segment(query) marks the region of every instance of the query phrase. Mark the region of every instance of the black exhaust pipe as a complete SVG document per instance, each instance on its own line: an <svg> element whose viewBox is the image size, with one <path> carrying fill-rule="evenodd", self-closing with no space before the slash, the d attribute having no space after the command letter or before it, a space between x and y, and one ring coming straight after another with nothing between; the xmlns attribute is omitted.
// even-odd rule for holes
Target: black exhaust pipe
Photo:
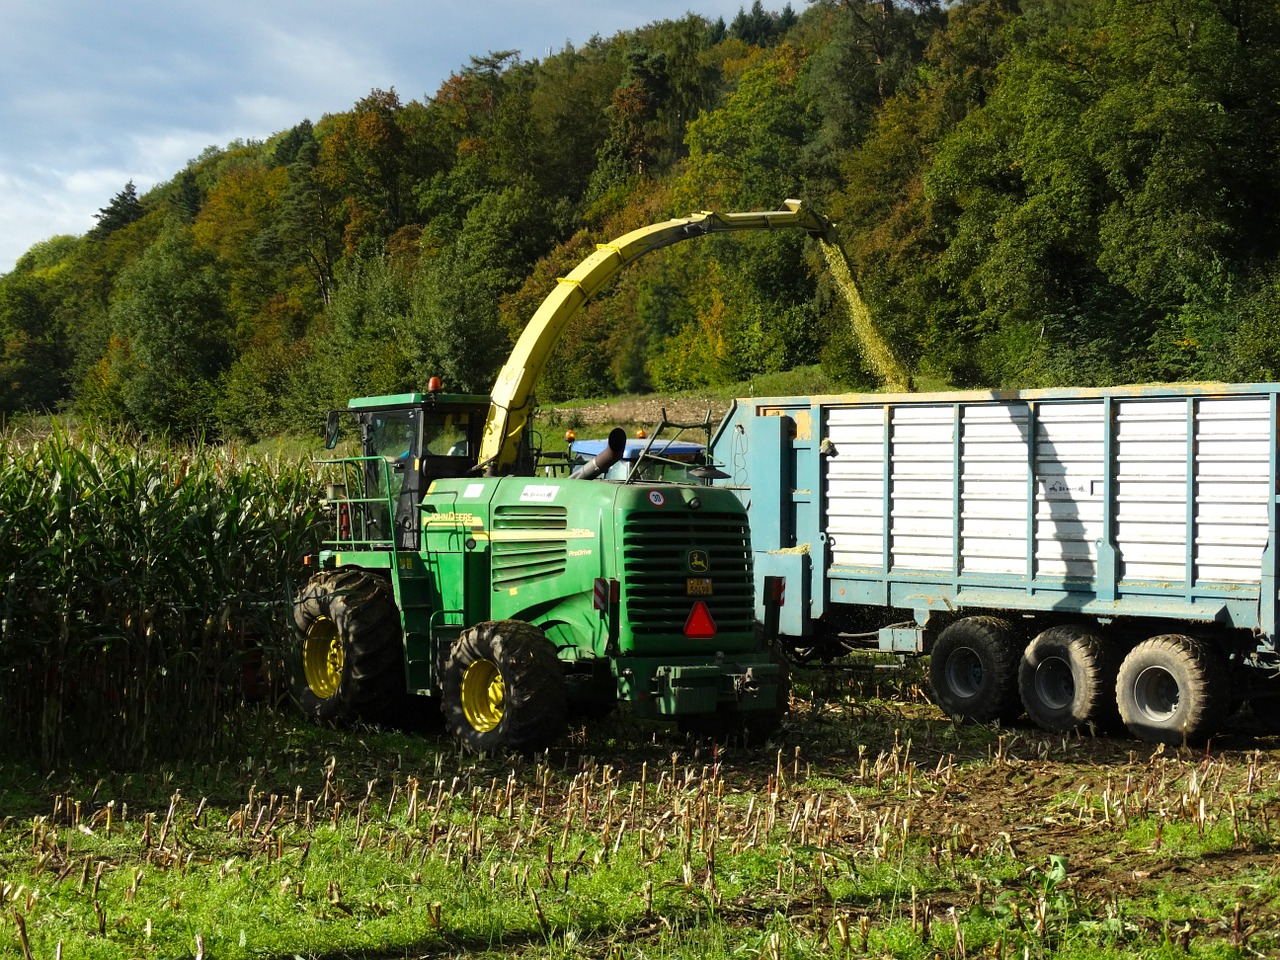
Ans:
<svg viewBox="0 0 1280 960"><path fill-rule="evenodd" d="M589 461L569 474L569 479L591 480L605 472L623 456L626 444L626 432L620 428L614 428L609 434L606 448Z"/></svg>

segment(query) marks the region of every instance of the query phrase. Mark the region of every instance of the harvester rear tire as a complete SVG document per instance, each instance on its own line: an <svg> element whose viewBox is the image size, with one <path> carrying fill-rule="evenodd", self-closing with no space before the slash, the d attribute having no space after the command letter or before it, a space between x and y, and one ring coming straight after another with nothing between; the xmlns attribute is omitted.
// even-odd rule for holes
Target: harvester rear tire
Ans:
<svg viewBox="0 0 1280 960"><path fill-rule="evenodd" d="M345 569L320 573L304 586L294 604L294 622L298 635L295 698L304 714L318 721L340 724L358 719L378 723L394 722L406 701L402 632L391 586L386 579L363 570Z"/></svg>
<svg viewBox="0 0 1280 960"><path fill-rule="evenodd" d="M959 620L945 628L932 648L929 671L934 702L949 715L969 722L1014 721L1022 714L1017 684L1021 647L1009 623L996 617L974 616Z"/></svg>
<svg viewBox="0 0 1280 960"><path fill-rule="evenodd" d="M447 726L465 747L478 753L502 750L534 751L551 745L564 734L567 722L566 692L562 668L554 646L539 629L520 620L487 621L465 630L452 645L442 676L442 706Z"/></svg>
<svg viewBox="0 0 1280 960"><path fill-rule="evenodd" d="M1099 732L1112 730L1119 726L1119 717L1115 699L1115 685L1120 659L1098 635L1084 625L1061 625L1047 629L1034 638L1023 654L1018 673L1018 685L1022 702L1030 719L1044 730L1062 732L1091 727Z"/></svg>
<svg viewBox="0 0 1280 960"><path fill-rule="evenodd" d="M1172 745L1200 744L1216 733L1228 715L1231 704L1226 661L1216 650L1189 636L1170 634L1153 637L1140 643L1131 650L1121 664L1116 685L1116 698L1121 718L1131 734L1142 741Z"/></svg>

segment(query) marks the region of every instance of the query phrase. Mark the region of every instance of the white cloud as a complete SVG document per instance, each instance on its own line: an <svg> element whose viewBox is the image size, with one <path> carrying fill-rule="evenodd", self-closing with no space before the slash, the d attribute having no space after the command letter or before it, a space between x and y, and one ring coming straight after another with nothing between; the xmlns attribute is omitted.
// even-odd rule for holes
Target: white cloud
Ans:
<svg viewBox="0 0 1280 960"><path fill-rule="evenodd" d="M0 270L7 270L18 257L38 241L60 234L82 234L94 225L93 215L105 203L94 190L85 191L92 179L85 171L74 174L76 186L70 186L67 180L50 177L52 187L41 182L0 171L0 191L6 199L0 205ZM108 198L119 189L118 185Z"/></svg>
<svg viewBox="0 0 1280 960"><path fill-rule="evenodd" d="M374 88L395 88L405 100L433 95L442 81L476 55L517 48L526 59L539 59L565 45L685 15L691 4L677 0L488 0L482 3L387 0L365 5L336 0L229 0L205 5L144 0L105 5L98 0L21 0L0 5L0 274L34 243L60 233L82 233L95 225L93 216L132 178L140 191L172 177L206 147L243 139L264 139L305 119L345 110ZM701 0L699 13L729 20L743 4L737 0Z"/></svg>

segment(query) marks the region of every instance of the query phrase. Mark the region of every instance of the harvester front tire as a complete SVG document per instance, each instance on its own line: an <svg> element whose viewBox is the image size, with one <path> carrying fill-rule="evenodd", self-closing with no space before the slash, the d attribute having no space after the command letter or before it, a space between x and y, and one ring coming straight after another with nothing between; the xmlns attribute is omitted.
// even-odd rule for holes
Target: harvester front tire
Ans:
<svg viewBox="0 0 1280 960"><path fill-rule="evenodd" d="M1202 743L1216 732L1225 720L1231 705L1226 663L1217 651L1188 636L1172 634L1153 637L1136 645L1121 663L1116 688L1116 697L1121 718L1131 734L1141 741L1174 745Z"/></svg>
<svg viewBox="0 0 1280 960"><path fill-rule="evenodd" d="M1097 730L1110 730L1118 726L1119 719L1115 699L1115 688L1119 659L1101 638L1085 626L1063 625L1047 629L1034 638L1022 656L1018 676L1018 685L1022 702L1030 719L1043 730L1063 732L1091 726Z"/></svg>
<svg viewBox="0 0 1280 960"><path fill-rule="evenodd" d="M1023 712L1017 684L1021 648L1009 623L995 617L975 616L959 620L945 628L932 648L929 671L934 702L949 715L970 722L1013 721Z"/></svg>
<svg viewBox="0 0 1280 960"><path fill-rule="evenodd" d="M391 585L385 578L361 570L347 569L320 573L305 585L294 604L294 622L299 638L297 680L294 696L304 714L318 721L340 724L359 719L371 722L392 722L406 700L401 627Z"/></svg>
<svg viewBox="0 0 1280 960"><path fill-rule="evenodd" d="M539 629L520 620L487 621L465 630L452 645L442 677L442 706L447 726L465 747L478 753L503 750L530 751L549 746L563 735L567 722L566 692L562 668L553 645Z"/></svg>

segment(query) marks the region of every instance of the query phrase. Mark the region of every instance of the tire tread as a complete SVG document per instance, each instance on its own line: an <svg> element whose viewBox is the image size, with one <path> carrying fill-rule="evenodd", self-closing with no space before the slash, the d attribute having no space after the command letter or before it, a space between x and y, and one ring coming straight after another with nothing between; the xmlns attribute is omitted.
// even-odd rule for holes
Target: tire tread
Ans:
<svg viewBox="0 0 1280 960"><path fill-rule="evenodd" d="M318 573L301 590L293 608L293 621L299 637L298 652L300 660L302 639L313 622L324 616L332 620L344 645L344 673L332 697L320 698L308 686L299 664L294 695L304 713L316 720L342 724L357 719L379 723L394 722L403 701L407 698L399 617L390 583L386 579L363 570L345 569Z"/></svg>
<svg viewBox="0 0 1280 960"><path fill-rule="evenodd" d="M539 749L550 745L562 735L567 725L567 705L563 671L554 646L539 629L523 621L504 620L485 622L465 630L454 643L447 658L442 681L442 707L448 727L466 748L478 752L505 749L521 751ZM486 731L475 730L464 713L461 697L462 680L468 666L480 659L492 660L502 674L506 690L502 719L494 729Z"/></svg>

